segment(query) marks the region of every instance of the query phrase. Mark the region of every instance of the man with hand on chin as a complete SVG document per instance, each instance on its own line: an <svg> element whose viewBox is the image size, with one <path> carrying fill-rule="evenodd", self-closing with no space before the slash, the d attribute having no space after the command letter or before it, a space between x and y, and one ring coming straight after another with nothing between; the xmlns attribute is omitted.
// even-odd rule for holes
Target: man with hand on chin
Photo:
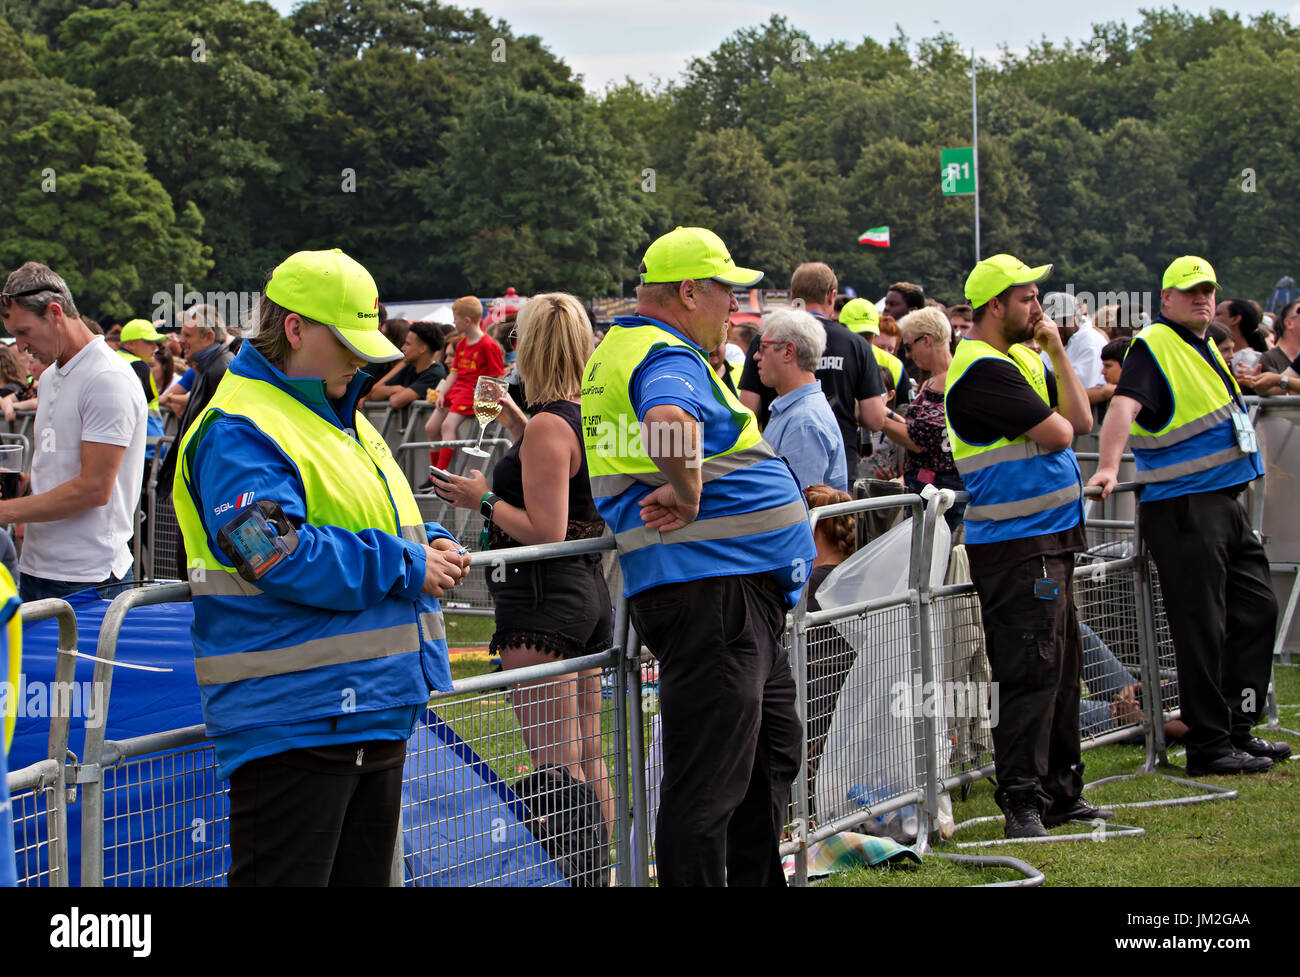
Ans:
<svg viewBox="0 0 1300 977"><path fill-rule="evenodd" d="M1206 340L1207 327L1214 318L1217 283L1214 270L1204 258L1183 255L1167 268L1162 279L1161 315L1133 339L1102 429L1099 468L1089 483L1101 487L1103 498L1115 489L1119 464L1126 442L1132 444L1139 485L1139 528L1156 564L1175 650L1189 775L1263 773L1292 752L1286 743L1264 741L1251 733L1264 707L1270 675L1277 610L1267 558L1238 497L1246 486L1265 472L1240 389L1215 344Z"/></svg>
<svg viewBox="0 0 1300 977"><path fill-rule="evenodd" d="M1075 554L1084 548L1081 472L1071 447L1074 436L1089 432L1093 420L1088 397L1069 362L1057 326L1041 312L1037 284L1051 274L1051 264L1033 268L1004 253L977 263L964 285L975 323L958 345L948 372L945 402L948 431L954 460L971 499L964 516L971 575L980 599L987 652L1002 719L993 730L998 802L1006 817L1005 834L1010 838L1045 836L1048 828L1072 820L1111 816L1083 799L1079 728L1082 646L1071 586ZM1051 360L1051 371L1023 344L1032 338Z"/></svg>
<svg viewBox="0 0 1300 977"><path fill-rule="evenodd" d="M656 834L658 884L784 886L778 847L793 779L800 761L802 736L789 660L779 641L786 611L796 603L816 555L804 502L787 466L762 439L756 420L710 368L706 353L726 340L729 315L738 309L732 288L757 284L763 273L736 266L722 241L707 229L679 227L651 243L643 258L636 316L618 317L585 366L581 391L584 441L595 504L615 536L633 626L659 662L664 771Z"/></svg>

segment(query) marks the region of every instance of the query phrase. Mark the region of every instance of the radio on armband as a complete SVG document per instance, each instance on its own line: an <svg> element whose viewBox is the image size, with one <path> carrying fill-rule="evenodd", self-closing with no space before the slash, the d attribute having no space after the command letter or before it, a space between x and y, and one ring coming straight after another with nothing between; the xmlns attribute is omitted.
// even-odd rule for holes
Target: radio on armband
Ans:
<svg viewBox="0 0 1300 977"><path fill-rule="evenodd" d="M217 543L222 552L229 557L240 576L250 582L256 582L278 563L295 552L298 545L298 535L279 504L268 500L258 500L222 527L218 534Z"/></svg>

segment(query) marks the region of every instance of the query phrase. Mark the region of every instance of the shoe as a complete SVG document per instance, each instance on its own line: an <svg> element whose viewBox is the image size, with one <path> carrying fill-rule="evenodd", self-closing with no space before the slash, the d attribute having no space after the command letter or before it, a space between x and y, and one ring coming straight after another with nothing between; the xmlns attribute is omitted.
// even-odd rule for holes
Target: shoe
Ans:
<svg viewBox="0 0 1300 977"><path fill-rule="evenodd" d="M1195 760L1188 758L1186 770L1189 776L1215 775L1239 775L1263 773L1273 769L1273 761L1266 757L1256 757L1244 752L1236 751L1232 753L1204 760Z"/></svg>
<svg viewBox="0 0 1300 977"><path fill-rule="evenodd" d="M433 490L433 482L431 477L415 489L415 493L431 493Z"/></svg>
<svg viewBox="0 0 1300 977"><path fill-rule="evenodd" d="M1031 804L1013 807L1006 813L1004 834L1006 838L1020 838L1043 837L1048 836L1048 832L1043 823L1041 815L1037 807Z"/></svg>
<svg viewBox="0 0 1300 977"><path fill-rule="evenodd" d="M1092 822L1098 820L1110 820L1115 816L1112 808L1094 806L1079 795L1067 809L1059 811L1054 810L1042 817L1042 822L1046 828L1053 828L1070 821Z"/></svg>
<svg viewBox="0 0 1300 977"><path fill-rule="evenodd" d="M1234 743L1234 749L1239 752L1244 753L1256 758L1267 758L1275 761L1287 759L1292 753L1291 746L1284 742L1269 742L1257 737L1253 737L1240 743Z"/></svg>

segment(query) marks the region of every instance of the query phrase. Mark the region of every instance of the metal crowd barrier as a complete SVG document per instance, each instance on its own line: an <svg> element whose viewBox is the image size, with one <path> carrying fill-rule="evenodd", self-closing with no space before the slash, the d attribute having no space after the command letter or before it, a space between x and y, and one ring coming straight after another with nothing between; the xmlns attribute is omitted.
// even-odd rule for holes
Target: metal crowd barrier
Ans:
<svg viewBox="0 0 1300 977"><path fill-rule="evenodd" d="M846 829L910 807L922 849L940 838L941 796L993 773L991 732L980 713L988 671L977 597L968 581L932 586L929 570L941 516L917 495L852 501L812 511L810 521L903 508L910 514L910 570L904 589L870 601L809 613L805 597L788 617L785 639L796 679L797 709L805 724L802 764L793 787L786 853L795 856L795 884L806 884L808 846ZM589 833L562 852L567 877L591 884L647 885L652 879L654 809L662 766L655 746L657 665L644 651L617 593L614 645L605 653L464 679L430 701L445 739L468 745L499 782L518 785L577 750L592 769L606 771L593 790L608 840ZM201 725L115 742L105 740L103 727L87 730L83 760L65 768L66 722L51 731L49 760L10 775L25 851L48 851L53 870L23 875L27 884L58 884L67 877L59 862L67 798L61 776L81 788L82 884L222 885L229 851L225 787L215 776L215 755ZM1095 646L1083 673L1084 697L1098 705L1081 729L1085 748L1137 737L1144 742L1146 771L1164 760L1163 719L1177 714L1177 694L1161 684L1173 675L1172 649L1154 568L1137 546L1133 524L1099 519L1088 525L1089 551L1078 558L1074 588L1080 619ZM447 837L444 821L417 818L417 798L437 781L429 769L437 744L413 744L403 819L412 840L395 851L393 881L426 884L446 877L433 867L460 866L480 885L525 882L493 868L523 842L509 834L496 838L496 825L471 825L467 840ZM139 605L188 600L187 583L129 590L112 602L100 633L94 679L108 704L118 634L127 613ZM862 648L874 649L876 668L910 688L961 689L968 709L888 710L899 700L897 682L870 682L854 666ZM609 537L473 554L473 565L485 573L522 562L613 550ZM825 741L839 700L856 696L870 718L850 731L847 761L828 756ZM564 822L575 813L559 793L540 792L543 815L521 806L522 817ZM24 618L60 612L62 647L76 647L62 632L72 613L62 601L25 606ZM1117 692L1141 685L1143 703L1161 703L1161 711L1115 708ZM853 782L855 768L885 771L880 783ZM559 696L573 696L579 705L560 714Z"/></svg>
<svg viewBox="0 0 1300 977"><path fill-rule="evenodd" d="M58 623L58 648L53 688L49 689L50 717L46 759L8 774L7 783L11 802L18 885L68 886L68 807L76 786L68 788L66 760L72 709L57 706L61 702L67 705L68 696L59 693L73 688L78 640L75 614L67 602L60 599L46 599L23 604L19 611L24 624L54 617Z"/></svg>

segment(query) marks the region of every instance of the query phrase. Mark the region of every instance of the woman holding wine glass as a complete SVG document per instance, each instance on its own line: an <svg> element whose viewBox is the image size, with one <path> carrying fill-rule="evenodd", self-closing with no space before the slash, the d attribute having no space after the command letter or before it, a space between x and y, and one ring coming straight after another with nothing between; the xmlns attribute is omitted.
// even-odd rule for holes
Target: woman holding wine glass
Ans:
<svg viewBox="0 0 1300 977"><path fill-rule="evenodd" d="M491 488L480 471L471 469L469 476L433 477L434 492L455 506L484 512L490 550L601 536L605 526L593 503L581 433L580 392L581 373L592 349L592 332L580 301L568 294L553 293L534 296L523 305L517 321L517 365L531 401L531 420L515 404L503 383L492 385L493 405L515 441L495 465ZM607 651L612 642L611 604L599 553L508 566L488 574L497 624L490 646L506 670ZM602 750L600 669L590 669L567 681L548 680L521 685L513 695L514 710L535 767L558 767L591 786L607 826L613 822L613 799ZM487 412L488 390L476 391L475 406Z"/></svg>

